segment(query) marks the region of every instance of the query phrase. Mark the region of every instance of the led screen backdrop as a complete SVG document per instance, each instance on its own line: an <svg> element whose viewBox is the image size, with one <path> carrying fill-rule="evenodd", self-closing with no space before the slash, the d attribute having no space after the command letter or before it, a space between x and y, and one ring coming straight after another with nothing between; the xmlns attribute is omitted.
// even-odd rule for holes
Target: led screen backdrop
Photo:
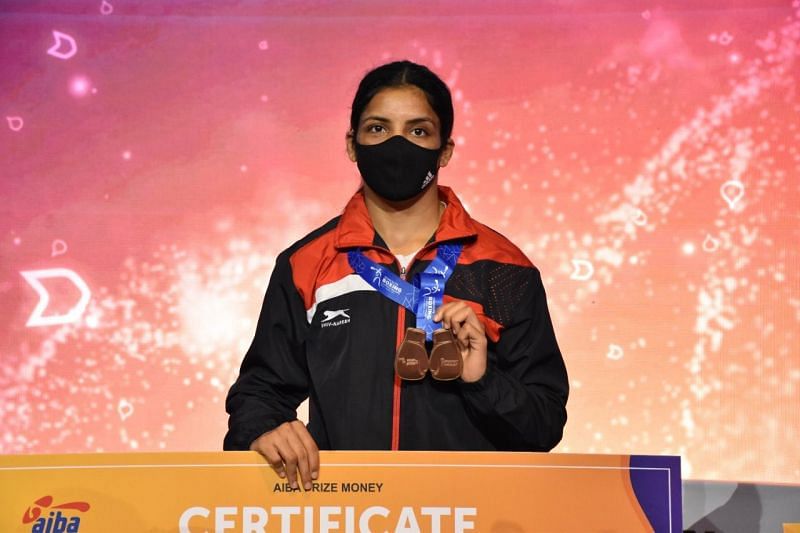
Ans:
<svg viewBox="0 0 800 533"><path fill-rule="evenodd" d="M363 72L387 60L405 58L428 64L452 86L456 103L455 156L440 180L455 189L474 216L512 238L542 271L556 330L570 373L569 422L559 452L682 454L684 477L788 482L800 480L800 279L798 275L800 103L798 96L800 3L788 1L698 1L402 2L2 1L0 17L0 453L220 449L225 427L224 396L248 347L276 253L339 212L360 181L343 148L351 98Z"/></svg>

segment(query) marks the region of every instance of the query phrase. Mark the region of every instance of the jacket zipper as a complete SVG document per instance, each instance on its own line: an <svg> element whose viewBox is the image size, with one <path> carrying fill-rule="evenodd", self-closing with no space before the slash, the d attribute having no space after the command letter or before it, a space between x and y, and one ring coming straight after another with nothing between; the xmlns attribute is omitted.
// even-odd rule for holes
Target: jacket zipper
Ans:
<svg viewBox="0 0 800 533"><path fill-rule="evenodd" d="M392 420L391 450L395 451L399 450L400 430L400 413L401 401L402 381L395 372L393 389ZM406 328L405 318L407 313L404 306L398 305L398 314L396 336L396 350L398 349L403 340ZM399 263L395 256L395 261L398 266L400 278L405 281L407 276L407 272L414 263L417 257L412 259L407 268ZM425 245L417 254L418 255L429 247Z"/></svg>
<svg viewBox="0 0 800 533"><path fill-rule="evenodd" d="M400 423L400 411L402 383L399 377L395 374L394 379L392 413L392 431L391 450L395 451L399 449ZM405 325L405 307L398 305L398 315L396 335L396 351L404 339ZM401 279L406 280L406 268L398 263L400 275Z"/></svg>
<svg viewBox="0 0 800 533"><path fill-rule="evenodd" d="M392 419L391 446L391 450L395 451L399 449L400 427L400 411L401 401L402 381L395 372L393 388ZM404 306L398 305L398 314L396 336L396 350L398 349L403 340L406 328L405 319L406 314ZM395 262L398 266L399 274L402 280L406 281L407 269L395 258ZM436 241L425 246L417 252L417 255L427 250L430 246L437 245ZM394 256L390 250L382 247L375 247L389 253ZM408 270L414 263L417 257L413 257L410 263Z"/></svg>

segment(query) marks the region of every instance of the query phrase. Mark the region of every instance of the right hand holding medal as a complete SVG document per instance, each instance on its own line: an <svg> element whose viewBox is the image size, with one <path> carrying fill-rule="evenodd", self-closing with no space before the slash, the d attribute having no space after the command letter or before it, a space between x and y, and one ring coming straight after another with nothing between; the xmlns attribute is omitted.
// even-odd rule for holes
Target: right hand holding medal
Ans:
<svg viewBox="0 0 800 533"><path fill-rule="evenodd" d="M434 321L441 322L443 327L451 330L455 338L464 361L461 379L466 382L474 382L479 380L485 373L487 365L487 357L488 343L484 326L472 308L463 301L453 301L439 307L434 316Z"/></svg>

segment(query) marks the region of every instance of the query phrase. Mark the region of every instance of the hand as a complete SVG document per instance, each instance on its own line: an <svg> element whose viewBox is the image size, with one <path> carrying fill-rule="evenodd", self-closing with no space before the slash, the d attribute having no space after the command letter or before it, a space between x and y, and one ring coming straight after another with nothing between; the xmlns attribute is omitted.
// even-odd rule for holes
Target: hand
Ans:
<svg viewBox="0 0 800 533"><path fill-rule="evenodd" d="M292 488L298 489L297 477L298 472L305 489L310 491L312 480L318 479L319 467L319 449L304 424L298 420L284 423L272 430L263 434L251 443L250 449L258 452L266 458L281 479L286 477Z"/></svg>
<svg viewBox="0 0 800 533"><path fill-rule="evenodd" d="M487 349L488 343L483 323L479 320L474 310L463 301L454 301L441 306L434 315L434 321L442 323L443 327L451 330L456 338L464 363L461 379L466 382L474 382L480 379L485 373L487 365Z"/></svg>

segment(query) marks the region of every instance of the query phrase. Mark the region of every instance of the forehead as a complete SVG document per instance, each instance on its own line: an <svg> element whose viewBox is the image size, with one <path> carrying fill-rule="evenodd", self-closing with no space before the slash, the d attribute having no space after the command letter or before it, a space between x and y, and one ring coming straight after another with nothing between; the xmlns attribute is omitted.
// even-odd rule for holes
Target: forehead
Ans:
<svg viewBox="0 0 800 533"><path fill-rule="evenodd" d="M401 121L427 118L438 124L438 117L430 105L423 91L415 86L406 85L395 87L388 87L381 90L373 96L362 113L360 121L370 116L379 116L387 119Z"/></svg>

